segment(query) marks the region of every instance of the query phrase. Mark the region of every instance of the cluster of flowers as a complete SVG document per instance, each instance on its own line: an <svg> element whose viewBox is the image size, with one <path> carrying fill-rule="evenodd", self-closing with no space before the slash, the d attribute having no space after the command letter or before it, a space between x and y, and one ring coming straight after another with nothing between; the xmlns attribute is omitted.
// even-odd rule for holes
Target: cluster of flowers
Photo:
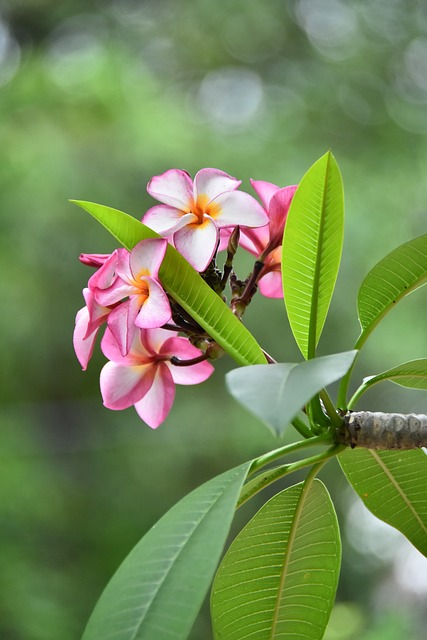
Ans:
<svg viewBox="0 0 427 640"><path fill-rule="evenodd" d="M296 186L281 188L268 182L250 181L262 204L246 193L237 190L241 182L221 171L209 168L198 171L193 182L186 171L171 170L152 178L147 187L148 193L161 203L148 210L141 221L163 237L143 240L130 251L119 249L108 255L84 254L80 257L82 262L97 269L83 291L85 306L77 312L73 343L77 357L85 371L92 355L95 341L101 327L107 325L101 341L101 349L109 361L101 370L100 383L104 406L117 411L133 405L144 422L154 429L165 420L173 403L176 384L197 384L207 379L214 370L208 360L209 350L202 351L189 341L196 335L208 337L199 326L180 318L179 308L163 289L159 276L159 270L169 241L198 272L205 274L215 259L218 251L229 247L232 234L239 227L239 244L257 258L257 269L243 284L246 305L259 284L260 293L268 297L282 297L281 269L281 243L286 217ZM225 274L221 280L223 289L227 278Z"/></svg>

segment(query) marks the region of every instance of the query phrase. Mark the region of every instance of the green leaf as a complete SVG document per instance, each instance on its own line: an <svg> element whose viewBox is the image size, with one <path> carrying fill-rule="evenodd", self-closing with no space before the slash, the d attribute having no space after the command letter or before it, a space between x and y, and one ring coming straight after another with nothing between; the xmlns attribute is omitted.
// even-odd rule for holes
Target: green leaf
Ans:
<svg viewBox="0 0 427 640"><path fill-rule="evenodd" d="M250 464L246 463L209 481L191 493L177 504L146 534L121 565L100 597L81 640L184 640L190 631L210 584L222 551L234 514L236 504Z"/></svg>
<svg viewBox="0 0 427 640"><path fill-rule="evenodd" d="M338 272L341 256L343 237L343 189L340 171L333 155L329 151L315 163L304 176L293 198L285 226L282 254L282 275L285 301L290 324L296 341L304 357L313 358L326 319Z"/></svg>
<svg viewBox="0 0 427 640"><path fill-rule="evenodd" d="M362 331L357 343L357 349L362 345L373 330L386 314L404 297L427 282L427 233L410 241L398 247L377 263L363 281L358 294L358 313Z"/></svg>
<svg viewBox="0 0 427 640"><path fill-rule="evenodd" d="M257 365L233 370L226 375L226 384L231 395L260 419L277 435L281 435L286 427L302 407L317 393L324 387L341 378L351 366L358 351L351 351L317 358L297 364L292 363L268 365Z"/></svg>
<svg viewBox="0 0 427 640"><path fill-rule="evenodd" d="M252 335L234 315L223 301L203 280L191 266L172 246L168 245L167 252L159 273L161 281L165 289L206 331L223 349L241 365L266 363L266 359L260 347ZM118 210L94 203L71 200L76 204L87 211L105 227L124 247L131 250L141 239L159 237L158 234L131 216Z"/></svg>
<svg viewBox="0 0 427 640"><path fill-rule="evenodd" d="M415 547L423 554L427 556L427 456L422 450L400 451L378 451L355 448L344 452L338 458L342 468L349 482L358 494L368 509L377 517L402 532Z"/></svg>
<svg viewBox="0 0 427 640"><path fill-rule="evenodd" d="M335 511L327 490L318 479L307 487L301 484L289 488L276 495L253 518L232 543L219 568L213 586L211 604L215 640L240 640L251 638L258 640L295 639L319 640L323 637L335 596L338 581L341 553L340 537Z"/></svg>

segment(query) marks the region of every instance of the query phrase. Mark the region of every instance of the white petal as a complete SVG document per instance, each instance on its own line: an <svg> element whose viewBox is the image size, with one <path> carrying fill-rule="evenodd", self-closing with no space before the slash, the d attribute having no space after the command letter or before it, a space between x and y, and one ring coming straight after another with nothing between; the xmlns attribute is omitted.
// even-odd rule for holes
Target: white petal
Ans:
<svg viewBox="0 0 427 640"><path fill-rule="evenodd" d="M200 272L204 271L210 262L215 252L219 236L219 232L213 220L206 215L204 221L201 225L197 224L188 225L174 234L174 243L176 248L196 270Z"/></svg>
<svg viewBox="0 0 427 640"><path fill-rule="evenodd" d="M165 204L175 207L185 211L189 211L189 204L193 197L193 186L192 181L188 173L182 170L175 169L171 169L160 175L153 177L147 185L147 192L154 198Z"/></svg>
<svg viewBox="0 0 427 640"><path fill-rule="evenodd" d="M147 211L142 220L143 224L149 227L161 235L166 236L171 234L188 224L197 220L197 217L191 213L183 213L183 211L166 205L157 205Z"/></svg>
<svg viewBox="0 0 427 640"><path fill-rule="evenodd" d="M201 196L206 196L206 202L208 203L222 193L232 191L238 188L241 183L242 182L217 169L206 168L199 171L196 175L194 181L194 197L196 201Z"/></svg>
<svg viewBox="0 0 427 640"><path fill-rule="evenodd" d="M240 191L232 191L234 192L225 193L219 196L215 199L214 204L219 206L217 210L212 216L219 227L236 225L252 227L258 227L266 225L269 221L268 217L262 206L250 195Z"/></svg>

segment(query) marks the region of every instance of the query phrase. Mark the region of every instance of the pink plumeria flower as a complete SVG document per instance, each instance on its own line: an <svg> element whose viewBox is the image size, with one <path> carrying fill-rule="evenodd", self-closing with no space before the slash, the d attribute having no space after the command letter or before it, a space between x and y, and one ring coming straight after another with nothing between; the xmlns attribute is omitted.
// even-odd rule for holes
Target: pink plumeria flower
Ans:
<svg viewBox="0 0 427 640"><path fill-rule="evenodd" d="M200 356L201 352L184 337L177 337L177 333L162 329L139 329L134 332L131 346L128 354L123 357L112 334L107 328L101 343L102 352L110 361L101 370L100 385L104 404L108 409L119 410L134 406L140 417L152 428L156 428L165 420L173 404L175 393L175 384L191 385L203 382L213 373L213 366L205 361L189 366L176 366L170 363L170 357L175 356L183 360L190 360Z"/></svg>
<svg viewBox="0 0 427 640"><path fill-rule="evenodd" d="M238 225L252 227L259 227L268 224L267 215L257 201L248 194L235 190L241 185L240 181L217 169L205 168L197 173L193 182L187 172L177 169L173 169L152 178L147 187L148 193L163 204L155 206L148 210L143 219L145 224L163 236L170 238L177 249L197 271L201 272L205 270L214 256L217 249L219 238L219 229Z"/></svg>
<svg viewBox="0 0 427 640"><path fill-rule="evenodd" d="M73 343L76 355L83 369L87 369L88 363L92 355L95 342L99 330L104 323L108 321L109 316L113 311L114 306L105 306L98 303L95 296L104 290L110 288L116 280L116 268L119 256L127 253L125 249L119 249L110 254L82 254L79 259L85 264L100 267L89 280L88 285L82 292L87 305L78 311L73 338Z"/></svg>
<svg viewBox="0 0 427 640"><path fill-rule="evenodd" d="M167 248L167 240L159 238L141 240L130 252L120 253L115 269L117 277L108 289L96 289L94 295L97 302L103 306L117 305L108 318L108 325L120 348L122 355L126 355L130 348L135 326L141 328L157 328L168 322L171 318L171 310L168 298L158 279L158 273Z"/></svg>
<svg viewBox="0 0 427 640"><path fill-rule="evenodd" d="M282 188L268 182L251 180L251 184L258 195L267 213L269 221L268 225L258 229L241 229L239 245L263 261L264 265L259 280L259 290L264 296L272 298L283 298L281 271L281 246L286 219L293 196L297 188L297 184ZM221 242L221 248L226 248L226 233Z"/></svg>

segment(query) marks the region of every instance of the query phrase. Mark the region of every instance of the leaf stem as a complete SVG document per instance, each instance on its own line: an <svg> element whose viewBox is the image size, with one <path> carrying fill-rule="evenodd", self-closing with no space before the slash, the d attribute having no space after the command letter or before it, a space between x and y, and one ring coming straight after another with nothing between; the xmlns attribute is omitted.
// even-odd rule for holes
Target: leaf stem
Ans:
<svg viewBox="0 0 427 640"><path fill-rule="evenodd" d="M248 475L252 474L268 464L286 455L314 446L321 444L332 444L333 440L331 435L328 433L319 435L310 438L283 446L267 453L255 459L252 463Z"/></svg>
<svg viewBox="0 0 427 640"><path fill-rule="evenodd" d="M312 438L313 434L311 430L300 418L296 416L291 422L292 426L305 438L308 439Z"/></svg>
<svg viewBox="0 0 427 640"><path fill-rule="evenodd" d="M336 427L340 427L342 423L342 419L337 412L326 390L322 389L320 392L320 398L330 419L333 426Z"/></svg>
<svg viewBox="0 0 427 640"><path fill-rule="evenodd" d="M327 451L317 455L272 469L266 471L243 486L236 508L238 508L263 489L278 480L294 472L311 465L316 465L316 469L315 474L321 468L317 466L336 456L348 447L340 444L329 447Z"/></svg>

